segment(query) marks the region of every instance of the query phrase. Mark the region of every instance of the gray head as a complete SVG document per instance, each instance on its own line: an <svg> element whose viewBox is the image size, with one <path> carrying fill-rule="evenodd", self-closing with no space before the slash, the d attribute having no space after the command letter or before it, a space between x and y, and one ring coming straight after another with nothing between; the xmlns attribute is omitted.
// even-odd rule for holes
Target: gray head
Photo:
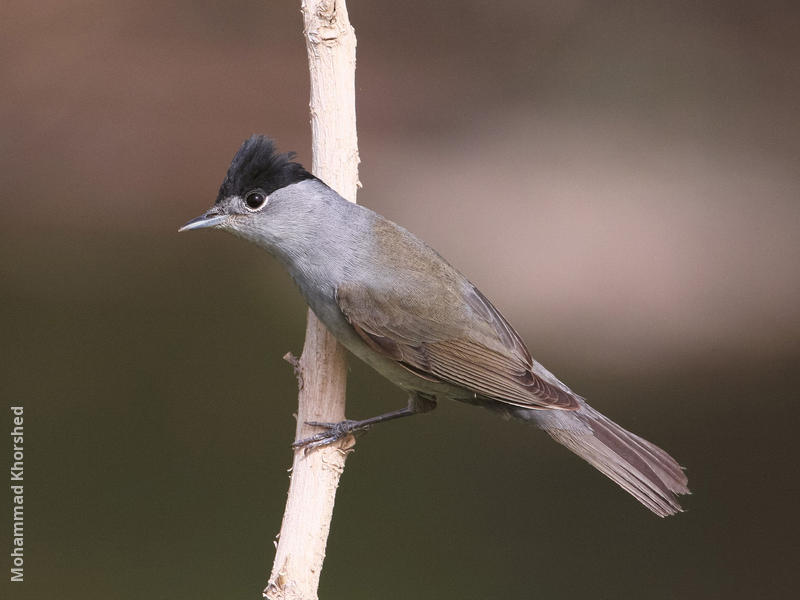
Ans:
<svg viewBox="0 0 800 600"><path fill-rule="evenodd" d="M179 231L203 228L216 228L225 230L260 244L270 246L274 236L282 237L292 225L290 215L298 206L287 206L287 202L291 203L292 197L303 196L300 189L289 191L290 186L306 181L325 186L299 164L293 161L294 153L278 153L272 140L264 135L253 135L244 142L234 157L221 186L214 206L202 215L186 223Z"/></svg>

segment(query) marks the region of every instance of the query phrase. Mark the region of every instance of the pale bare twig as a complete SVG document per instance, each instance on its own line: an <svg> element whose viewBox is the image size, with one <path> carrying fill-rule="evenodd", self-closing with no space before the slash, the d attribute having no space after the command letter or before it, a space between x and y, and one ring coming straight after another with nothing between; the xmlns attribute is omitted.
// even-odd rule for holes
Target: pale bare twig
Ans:
<svg viewBox="0 0 800 600"><path fill-rule="evenodd" d="M310 102L313 157L312 172L350 201L355 201L358 184L357 166L359 162L355 118L355 33L350 25L345 0L303 0L301 5L311 81L311 97ZM316 600L336 491L348 451L355 443L352 435L338 443L306 453L301 449L295 450L289 491L272 571L264 596L270 600ZM346 368L344 350L309 310L304 349L299 360L290 353L285 358L294 366L299 386L296 439L302 439L315 433L306 421L335 422L345 419Z"/></svg>

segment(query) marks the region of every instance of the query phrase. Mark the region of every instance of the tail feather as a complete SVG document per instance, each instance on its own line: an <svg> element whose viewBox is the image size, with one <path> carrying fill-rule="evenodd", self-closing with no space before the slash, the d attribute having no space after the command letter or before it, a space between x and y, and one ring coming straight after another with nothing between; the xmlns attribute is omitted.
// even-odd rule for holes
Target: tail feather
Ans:
<svg viewBox="0 0 800 600"><path fill-rule="evenodd" d="M677 500L677 495L690 493L687 484L688 480L679 464L662 449L621 427L581 401L581 408L575 411L526 411L518 416L534 421L554 439L591 464L629 493L654 513L662 517L672 515L683 510Z"/></svg>

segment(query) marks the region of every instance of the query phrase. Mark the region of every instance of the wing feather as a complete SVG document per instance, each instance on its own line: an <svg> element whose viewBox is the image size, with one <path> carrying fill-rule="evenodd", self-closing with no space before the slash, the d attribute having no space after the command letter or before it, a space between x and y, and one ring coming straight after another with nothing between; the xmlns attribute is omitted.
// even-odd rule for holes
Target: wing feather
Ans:
<svg viewBox="0 0 800 600"><path fill-rule="evenodd" d="M377 352L395 361L424 379L445 382L465 388L480 396L527 408L543 408L573 410L578 408L578 400L573 394L536 374L530 354L518 334L489 301L472 284L461 305L442 308L441 299L411 297L400 288L379 289L361 284L348 283L340 286L335 294L341 312L361 339ZM420 311L430 316L423 318L409 310L416 302L440 302L428 311ZM457 304L463 295L448 294L447 301Z"/></svg>

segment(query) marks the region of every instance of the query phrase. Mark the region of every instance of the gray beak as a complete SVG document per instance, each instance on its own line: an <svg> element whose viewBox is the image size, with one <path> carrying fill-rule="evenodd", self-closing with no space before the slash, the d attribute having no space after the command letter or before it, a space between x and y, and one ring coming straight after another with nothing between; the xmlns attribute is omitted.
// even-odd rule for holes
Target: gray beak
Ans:
<svg viewBox="0 0 800 600"><path fill-rule="evenodd" d="M205 228L210 228L218 226L228 220L228 215L223 214L216 208L212 208L202 215L189 221L178 230L180 232L196 229Z"/></svg>

